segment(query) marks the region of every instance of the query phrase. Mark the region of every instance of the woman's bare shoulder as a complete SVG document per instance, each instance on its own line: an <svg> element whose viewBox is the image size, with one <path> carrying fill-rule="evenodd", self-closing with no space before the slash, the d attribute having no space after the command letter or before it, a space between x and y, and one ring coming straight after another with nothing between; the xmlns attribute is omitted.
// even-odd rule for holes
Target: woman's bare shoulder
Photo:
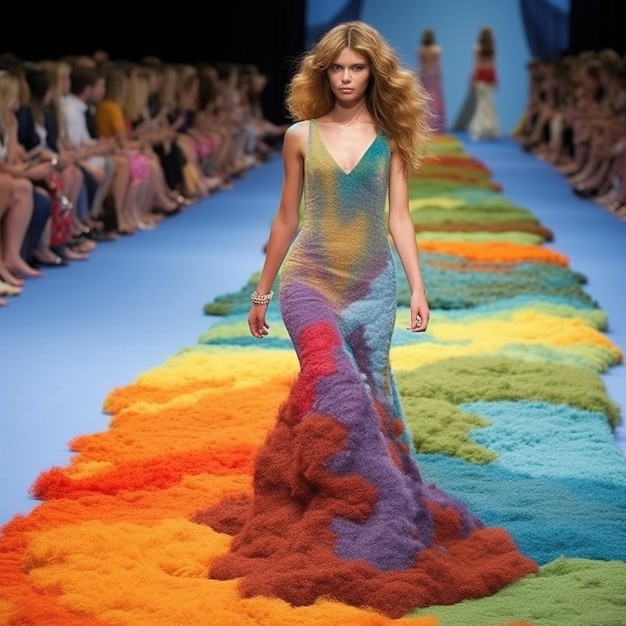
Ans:
<svg viewBox="0 0 626 626"><path fill-rule="evenodd" d="M308 135L310 123L310 120L301 120L293 123L287 127L286 134L294 136Z"/></svg>
<svg viewBox="0 0 626 626"><path fill-rule="evenodd" d="M288 126L285 135L285 140L289 140L299 142L308 137L310 124L310 120L305 120L301 121L295 122Z"/></svg>
<svg viewBox="0 0 626 626"><path fill-rule="evenodd" d="M285 145L289 145L298 149L299 151L304 153L308 142L310 124L309 120L295 122L288 127L284 136Z"/></svg>

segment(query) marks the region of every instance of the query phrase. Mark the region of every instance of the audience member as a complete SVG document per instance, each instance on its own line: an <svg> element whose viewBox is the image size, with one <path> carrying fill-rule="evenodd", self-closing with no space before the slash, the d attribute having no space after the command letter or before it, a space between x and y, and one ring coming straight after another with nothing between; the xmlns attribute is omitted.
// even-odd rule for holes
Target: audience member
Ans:
<svg viewBox="0 0 626 626"><path fill-rule="evenodd" d="M257 164L267 158L276 147L281 146L288 124L275 124L266 117L263 109L262 96L267 84L267 76L261 72L256 65L249 64L242 67L240 85L240 92L246 125L250 129L248 142L246 146L246 155L254 157L253 163Z"/></svg>
<svg viewBox="0 0 626 626"><path fill-rule="evenodd" d="M3 267L9 283L17 284L14 279L21 279L41 276L41 272L33 266L37 264L60 265L64 262L41 243L45 238L45 231L49 226L51 214L51 204L46 192L34 185L33 181L45 180L55 172L51 161L36 161L32 163L23 157L23 150L18 141L18 123L16 113L19 107L20 97L20 81L18 69L13 67L13 71L0 70L0 170L11 177L10 191L2 222L2 239Z"/></svg>
<svg viewBox="0 0 626 626"><path fill-rule="evenodd" d="M207 196L218 187L222 189L227 188L227 178L216 166L215 158L217 146L214 133L209 129L203 128L199 125L200 103L200 78L198 68L192 65L182 64L175 67L166 68L160 96L167 111L167 118L173 130L177 133L178 141L185 154L186 164L184 172L187 187L196 195L200 197ZM225 128L221 132L228 132Z"/></svg>
<svg viewBox="0 0 626 626"><path fill-rule="evenodd" d="M130 125L124 115L128 79L125 67L121 65L114 65L105 69L105 92L96 109L95 118L98 137L114 140L116 148L127 157L129 165L129 178L126 192L117 207L117 229L119 234L132 234L135 230L151 228L144 213L151 186L147 158L142 152L139 146L130 141Z"/></svg>
<svg viewBox="0 0 626 626"><path fill-rule="evenodd" d="M105 86L104 77L92 68L75 66L71 68L69 91L61 96L61 110L63 135L59 138L63 145L76 153L77 161L95 183L95 188L90 188L90 214L92 218L104 222L109 231L116 231L121 220L120 211L125 201L130 175L129 163L126 157L116 153L116 144L112 138L99 138L93 136L88 120L91 105L97 106L104 94ZM105 211L105 200L108 196L111 201L112 211Z"/></svg>
<svg viewBox="0 0 626 626"><path fill-rule="evenodd" d="M185 199L176 190L169 186L162 161L154 150L154 146L161 146L167 154L170 150L172 142L175 138L174 132L158 118L152 118L149 111L149 96L150 92L149 75L145 70L138 65L130 65L127 72L128 86L124 108L124 113L130 133L130 139L138 145L147 159L152 187L154 191L149 200L150 205L148 210L161 215L167 215L175 213L186 204Z"/></svg>
<svg viewBox="0 0 626 626"><path fill-rule="evenodd" d="M51 235L56 253L67 260L81 260L97 246L94 242L83 237L83 224L78 217L77 208L82 201L86 204L87 194L82 170L76 165L74 152L60 149L57 139L56 128L49 105L52 95L48 73L40 64L26 63L24 67L28 96L24 98L17 113L18 123L18 140L31 159L52 160L58 173L54 178L54 187L47 183L46 187L52 195L53 211L52 221L53 225Z"/></svg>

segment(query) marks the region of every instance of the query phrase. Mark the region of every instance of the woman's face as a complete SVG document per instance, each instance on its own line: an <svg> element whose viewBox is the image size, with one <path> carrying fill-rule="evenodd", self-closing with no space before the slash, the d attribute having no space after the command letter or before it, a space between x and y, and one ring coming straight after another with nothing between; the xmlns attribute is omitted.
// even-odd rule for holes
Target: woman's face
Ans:
<svg viewBox="0 0 626 626"><path fill-rule="evenodd" d="M348 48L344 48L327 70L327 74L331 89L337 101L346 104L355 103L361 100L364 96L369 83L370 73L370 68L366 59L361 55Z"/></svg>

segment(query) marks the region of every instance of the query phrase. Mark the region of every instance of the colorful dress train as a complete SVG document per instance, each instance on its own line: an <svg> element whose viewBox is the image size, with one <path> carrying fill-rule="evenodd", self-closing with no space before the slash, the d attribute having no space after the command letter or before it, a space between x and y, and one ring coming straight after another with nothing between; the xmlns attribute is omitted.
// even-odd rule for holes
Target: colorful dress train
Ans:
<svg viewBox="0 0 626 626"><path fill-rule="evenodd" d="M300 371L256 459L253 496L227 500L198 515L198 520L233 536L230 551L214 560L209 575L215 579L239 579L240 591L245 597L260 595L281 598L295 606L310 605L322 596L360 607L371 607L397 619L414 608L485 596L538 569L535 563L518 552L509 534L501 528L486 528L462 503L421 478L390 364L390 348L397 307L394 264L386 224L386 200L390 161L390 142L379 133L350 173L342 170L325 146L316 122L310 122L309 143L305 163L305 207L303 225L282 268L280 279L280 309L299 359Z"/></svg>

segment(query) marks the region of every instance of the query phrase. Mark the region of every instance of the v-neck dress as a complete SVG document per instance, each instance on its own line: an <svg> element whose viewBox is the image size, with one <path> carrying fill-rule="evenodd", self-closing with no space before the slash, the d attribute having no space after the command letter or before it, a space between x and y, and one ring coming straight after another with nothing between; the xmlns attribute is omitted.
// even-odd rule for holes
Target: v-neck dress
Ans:
<svg viewBox="0 0 626 626"><path fill-rule="evenodd" d="M414 608L484 596L537 569L535 563L520 554L508 533L501 528L485 528L464 504L421 478L390 363L390 348L397 307L394 262L388 238L386 209L391 151L388 139L379 133L350 172L343 171L324 144L316 122L311 121L305 165L303 224L283 265L280 278L280 309L300 362L300 372L278 414L276 423L256 457L252 496L222 503L204 516L214 528L234 535L230 551L212 562L210 577L221 579L239 578L242 594L279 597L294 605L307 605L324 596L357 606L369 606L397 618Z"/></svg>

